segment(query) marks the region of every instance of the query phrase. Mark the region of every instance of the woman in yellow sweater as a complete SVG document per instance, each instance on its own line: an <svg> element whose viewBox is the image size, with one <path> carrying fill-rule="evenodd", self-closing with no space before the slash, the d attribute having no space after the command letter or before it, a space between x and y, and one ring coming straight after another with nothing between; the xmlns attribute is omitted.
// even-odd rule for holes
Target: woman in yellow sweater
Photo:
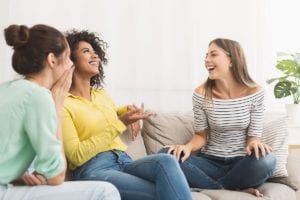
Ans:
<svg viewBox="0 0 300 200"><path fill-rule="evenodd" d="M128 106L121 108L117 108L108 94L102 87L104 75L102 64L107 62L105 55L106 43L95 34L87 31L80 31L72 30L66 35L71 51L71 59L74 63L75 67L73 79L69 94L65 101L64 107L63 126L63 132L64 144L66 155L70 164L74 180L104 180L110 182L116 186L121 194L121 198L131 200L139 199L147 200L162 199L166 200L183 199L187 200L191 199L191 194L186 180L176 160L173 156L165 154L153 155L134 161L127 155L125 151L127 147L121 140L119 136L125 131L127 126L133 125L141 119L148 117L150 114L135 106Z"/></svg>

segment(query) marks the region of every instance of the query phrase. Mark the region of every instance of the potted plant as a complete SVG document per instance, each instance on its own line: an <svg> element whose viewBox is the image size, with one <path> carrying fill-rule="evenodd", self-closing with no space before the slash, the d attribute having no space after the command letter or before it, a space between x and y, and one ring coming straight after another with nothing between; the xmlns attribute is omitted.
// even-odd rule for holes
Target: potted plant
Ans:
<svg viewBox="0 0 300 200"><path fill-rule="evenodd" d="M276 68L280 70L283 74L283 76L267 80L267 83L272 84L270 83L276 82L274 89L275 98L283 98L288 96L292 96L293 104L286 104L287 115L291 118L292 123L299 123L300 126L300 53L291 54L283 53L278 53L277 55L279 59L277 61Z"/></svg>

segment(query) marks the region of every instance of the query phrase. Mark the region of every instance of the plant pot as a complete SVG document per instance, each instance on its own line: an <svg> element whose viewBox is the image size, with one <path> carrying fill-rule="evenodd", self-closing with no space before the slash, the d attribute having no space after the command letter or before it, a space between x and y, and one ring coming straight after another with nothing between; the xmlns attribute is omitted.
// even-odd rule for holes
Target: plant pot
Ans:
<svg viewBox="0 0 300 200"><path fill-rule="evenodd" d="M300 104L286 104L285 107L286 107L287 115L289 119L289 121L288 119L289 125L300 126Z"/></svg>

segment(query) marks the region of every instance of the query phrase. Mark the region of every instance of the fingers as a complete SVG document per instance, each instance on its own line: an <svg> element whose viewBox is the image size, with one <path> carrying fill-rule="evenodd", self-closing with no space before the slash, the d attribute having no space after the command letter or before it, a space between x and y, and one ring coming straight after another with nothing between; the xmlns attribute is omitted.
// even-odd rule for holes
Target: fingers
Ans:
<svg viewBox="0 0 300 200"><path fill-rule="evenodd" d="M73 65L67 72L67 76L65 81L64 82L64 87L67 92L70 88L72 81L73 73L75 68Z"/></svg>
<svg viewBox="0 0 300 200"><path fill-rule="evenodd" d="M253 142L249 144L246 148L247 155L249 155L249 157L252 153L252 151L254 151L255 156L258 161L260 156L260 155L264 157L265 155L266 157L266 154L270 153L272 150L269 146L260 142Z"/></svg>
<svg viewBox="0 0 300 200"><path fill-rule="evenodd" d="M165 145L164 148L168 148L168 152L166 153L171 154L172 154L173 150L174 150L176 145Z"/></svg>
<svg viewBox="0 0 300 200"><path fill-rule="evenodd" d="M137 136L140 131L140 125L139 121L131 124L130 123L131 134L131 138L133 142L135 140Z"/></svg>
<svg viewBox="0 0 300 200"><path fill-rule="evenodd" d="M54 87L60 87L64 86L66 82L68 82L72 80L72 75L75 67L73 66L70 68L65 70L62 75L53 86Z"/></svg>
<svg viewBox="0 0 300 200"><path fill-rule="evenodd" d="M255 155L256 159L259 160L259 150L258 145L254 145L254 148L253 148Z"/></svg>
<svg viewBox="0 0 300 200"><path fill-rule="evenodd" d="M47 184L47 182L46 178L42 175L40 174L35 171L33 173L38 180L39 178L39 181L43 184Z"/></svg>
<svg viewBox="0 0 300 200"><path fill-rule="evenodd" d="M31 174L27 173L22 176L22 180L28 185L41 185L46 184L46 180L42 175L34 174L35 173Z"/></svg>
<svg viewBox="0 0 300 200"><path fill-rule="evenodd" d="M180 145L176 146L176 147L173 154L175 155L177 161L180 161L182 150L183 152L183 149L181 145Z"/></svg>
<svg viewBox="0 0 300 200"><path fill-rule="evenodd" d="M184 154L182 158L181 157L181 161L182 163L187 160L190 155L190 153L186 152L184 152Z"/></svg>
<svg viewBox="0 0 300 200"><path fill-rule="evenodd" d="M272 148L268 145L264 144L265 148L267 152L267 154L271 152L272 152Z"/></svg>
<svg viewBox="0 0 300 200"><path fill-rule="evenodd" d="M54 99L56 105L61 106L63 103L68 91L69 91L72 81L72 77L74 69L74 66L70 68L66 70L65 70L61 77L54 83L51 89L52 95Z"/></svg>
<svg viewBox="0 0 300 200"><path fill-rule="evenodd" d="M144 103L142 101L141 106L141 112L144 113Z"/></svg>
<svg viewBox="0 0 300 200"><path fill-rule="evenodd" d="M180 158L182 158L182 154L184 154L184 145L167 145L163 147L165 148L169 148L167 153L170 154L174 155L177 161L183 162L184 161Z"/></svg>
<svg viewBox="0 0 300 200"><path fill-rule="evenodd" d="M259 143L258 146L262 156L264 157L266 154L265 148L263 144L261 143Z"/></svg>
<svg viewBox="0 0 300 200"><path fill-rule="evenodd" d="M252 152L249 146L247 146L246 149L247 154L249 157L252 153Z"/></svg>

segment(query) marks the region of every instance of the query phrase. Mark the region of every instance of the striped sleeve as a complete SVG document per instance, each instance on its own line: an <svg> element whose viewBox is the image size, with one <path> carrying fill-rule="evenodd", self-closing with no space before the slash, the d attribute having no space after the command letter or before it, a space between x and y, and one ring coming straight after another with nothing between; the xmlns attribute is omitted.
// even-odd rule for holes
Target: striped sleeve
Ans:
<svg viewBox="0 0 300 200"><path fill-rule="evenodd" d="M193 98L193 104L194 122L194 130L196 133L199 132L203 131L203 130L208 128L207 116L203 106L204 101L198 96L194 93Z"/></svg>
<svg viewBox="0 0 300 200"><path fill-rule="evenodd" d="M260 92L253 101L252 106L251 104L250 118L250 122L248 130L248 136L252 136L261 137L261 135L263 131L264 113L265 109L264 96L264 92Z"/></svg>

